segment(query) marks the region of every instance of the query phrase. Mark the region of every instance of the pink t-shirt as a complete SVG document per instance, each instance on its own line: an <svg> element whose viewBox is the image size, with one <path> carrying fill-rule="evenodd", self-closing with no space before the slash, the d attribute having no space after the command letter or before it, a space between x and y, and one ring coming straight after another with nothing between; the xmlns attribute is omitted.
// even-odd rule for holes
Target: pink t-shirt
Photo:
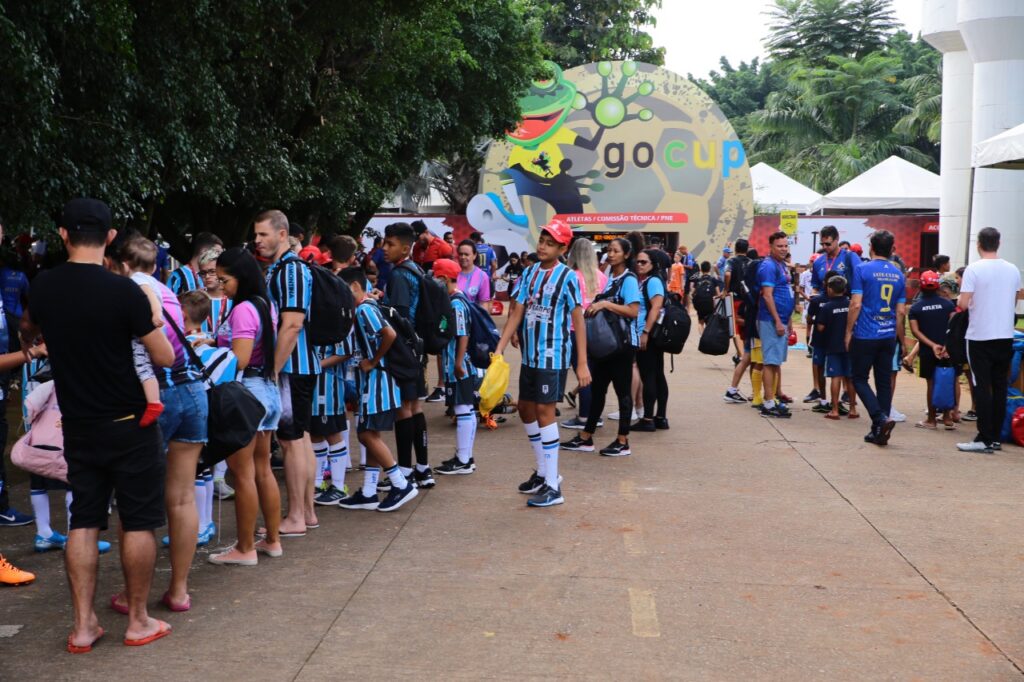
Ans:
<svg viewBox="0 0 1024 682"><path fill-rule="evenodd" d="M184 321L180 303L176 295L168 287L161 283L152 276L142 273L133 273L130 278L141 286L145 285L157 292L161 299L162 308L169 314L180 330L184 333ZM174 351L175 359L172 370L180 369L185 365L186 359L185 350L176 332L169 323L165 323L163 330Z"/></svg>
<svg viewBox="0 0 1024 682"><path fill-rule="evenodd" d="M247 367L262 367L264 363L264 354L261 339L261 326L259 313L253 303L246 301L234 307L227 319L217 331L217 342L219 347L230 347L233 339L253 339L254 345ZM271 311L271 319L276 334L277 311L272 306Z"/></svg>
<svg viewBox="0 0 1024 682"><path fill-rule="evenodd" d="M460 272L457 279L457 284L458 290L464 293L468 300L477 303L483 303L491 300L490 284L490 280L487 274L480 268L476 267L469 273Z"/></svg>
<svg viewBox="0 0 1024 682"><path fill-rule="evenodd" d="M575 270L581 294L582 307L585 311L589 306L592 300L592 296L587 292L585 279L581 270ZM596 271L597 279L597 293L604 291L609 276L599 269Z"/></svg>

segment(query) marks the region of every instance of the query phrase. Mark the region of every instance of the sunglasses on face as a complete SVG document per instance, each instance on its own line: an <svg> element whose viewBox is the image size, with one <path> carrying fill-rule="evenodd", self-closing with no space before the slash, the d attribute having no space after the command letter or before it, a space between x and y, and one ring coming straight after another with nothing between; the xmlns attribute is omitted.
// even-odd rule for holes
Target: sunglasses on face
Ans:
<svg viewBox="0 0 1024 682"><path fill-rule="evenodd" d="M648 265L652 262L648 260L638 260L635 262L639 265Z"/></svg>
<svg viewBox="0 0 1024 682"><path fill-rule="evenodd" d="M835 242L831 241L821 241L821 246L825 247L829 247Z"/></svg>

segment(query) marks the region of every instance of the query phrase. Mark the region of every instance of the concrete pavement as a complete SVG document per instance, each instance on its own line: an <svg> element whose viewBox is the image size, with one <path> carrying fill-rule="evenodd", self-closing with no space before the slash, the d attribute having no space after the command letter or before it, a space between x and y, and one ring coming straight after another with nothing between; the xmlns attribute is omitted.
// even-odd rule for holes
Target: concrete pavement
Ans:
<svg viewBox="0 0 1024 682"><path fill-rule="evenodd" d="M517 418L476 438L477 474L445 479L394 515L320 508L321 527L302 539L286 540L284 559L263 559L256 569L206 565L206 549L197 554L190 613L172 614L155 605L152 612L175 627L172 637L135 651L119 644L123 620L104 605L121 584L116 556L102 557L97 609L108 634L90 655L72 656L62 652L71 614L60 556L31 553L32 527L0 530L0 548L14 563L39 575L33 586L0 590L0 680L127 678L162 680L320 680L333 674L375 679L587 678L592 679L1016 679L1024 676L1024 550L1021 527L1024 450L1010 445L994 456L959 454L953 445L969 433L931 432L911 428L924 406L923 382L902 372L895 404L910 416L885 450L862 442L868 420L830 422L796 404L792 420L768 421L747 407L720 401L733 364L697 354L695 335L669 378L671 430L632 436L633 456L619 459L563 451L565 506L530 510L514 488L532 469L532 455ZM451 455L455 434L437 405L427 405L433 464ZM784 373L784 390L798 398L809 390L809 360L793 353ZM151 601L162 595L170 567L162 550ZM223 544L231 541L233 508L224 503ZM596 440L602 445L613 438L615 422L608 422ZM28 497L23 486L13 492L19 503Z"/></svg>

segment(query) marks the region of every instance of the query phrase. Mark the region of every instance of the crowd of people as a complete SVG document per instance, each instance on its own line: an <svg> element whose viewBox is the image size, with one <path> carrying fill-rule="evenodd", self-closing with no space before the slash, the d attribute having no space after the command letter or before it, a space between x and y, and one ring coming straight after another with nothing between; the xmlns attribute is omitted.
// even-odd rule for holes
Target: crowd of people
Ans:
<svg viewBox="0 0 1024 682"><path fill-rule="evenodd" d="M211 234L194 235L190 261L163 273L159 246L138 233L114 229L108 206L93 199L77 199L66 204L59 229L68 260L35 275L30 288L17 288L23 315L6 319L12 352L0 356L0 370L21 368L28 437L44 442L55 411L60 422L67 483L33 473L30 487L33 516L21 514L0 498L0 525L36 524L36 550L64 549L75 615L66 650L84 654L103 634L94 606L98 554L111 549L99 536L115 503L125 585L109 599L109 608L127 617L124 645L146 645L171 633L170 624L150 616L147 605L157 551L156 530L166 525L171 571L161 602L172 613L190 610L189 578L197 546L210 543L216 532L211 511L214 498L234 500L237 541L207 558L217 566L250 566L285 556L284 538L302 538L319 527L318 508L394 512L436 484L435 476L473 475L481 382L492 356L479 348L488 327L495 331L488 350L501 357L513 345L522 357L515 404L532 453L531 472L517 488L531 508L564 504L560 449L620 457L632 455L631 434L669 429L665 350L653 339L667 312L693 305L700 323L731 299L738 354L727 403L749 403L738 387L749 369L754 405L767 417L790 417L781 383L796 302L785 234L773 234L765 259L739 240L715 263L696 263L683 246L672 254L637 232L612 240L600 251L557 218L541 228L534 254L511 254L503 268L479 233L455 245L450 233L438 238L422 222L390 224L366 253L354 238L339 235L311 247L282 211L267 210L254 218L251 241L227 248ZM903 274L891 261L893 235L881 230L872 236L868 262L839 247L836 229L825 228L812 270L808 319L815 361L825 375L812 394L828 419L858 418L856 395L873 423L866 440L884 446L892 434L890 372L900 367L906 294ZM964 272L959 304L973 311L967 335L980 435L960 449L989 451L1000 446L993 430L1001 407L1019 278L1014 267L997 258L998 233L990 228L979 236L980 260ZM941 278L925 272L922 297L910 310L923 376L946 355L938 317L950 315L952 302L937 298ZM443 401L456 429L456 452L432 466L424 403ZM617 402L615 438L600 450L595 443L610 388ZM509 293L508 318L499 338L485 305L499 288ZM49 492L65 490L69 533L59 533L50 525ZM0 559L0 583L27 584L35 577ZM287 505L273 471L279 443ZM227 411L215 393L231 389L236 412ZM429 387L430 355L437 356L437 383ZM562 397L577 413L559 421ZM347 487L345 474L361 471L361 484ZM936 428L937 414L931 409L924 427ZM824 378L831 378L831 401L825 398ZM579 432L562 441L560 427Z"/></svg>

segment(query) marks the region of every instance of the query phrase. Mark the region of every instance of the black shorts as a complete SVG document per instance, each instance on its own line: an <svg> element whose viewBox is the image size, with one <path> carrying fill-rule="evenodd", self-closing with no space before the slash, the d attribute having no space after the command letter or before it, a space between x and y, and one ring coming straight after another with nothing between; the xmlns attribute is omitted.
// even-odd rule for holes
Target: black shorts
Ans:
<svg viewBox="0 0 1024 682"><path fill-rule="evenodd" d="M329 415L325 416L312 416L309 431L312 437L325 438L345 431L347 427L345 415Z"/></svg>
<svg viewBox="0 0 1024 682"><path fill-rule="evenodd" d="M694 308L698 318L699 322L704 323L714 312L714 303L698 305L695 301Z"/></svg>
<svg viewBox="0 0 1024 682"><path fill-rule="evenodd" d="M445 387L445 403L447 407L453 407L457 405L468 405L474 408L478 407L479 399L479 392L478 394L479 382L475 376L468 376L455 382L446 382Z"/></svg>
<svg viewBox="0 0 1024 682"><path fill-rule="evenodd" d="M282 373L278 381L281 398L282 413L277 432L278 440L293 441L300 440L310 430L313 396L317 381L317 375L305 375Z"/></svg>
<svg viewBox="0 0 1024 682"><path fill-rule="evenodd" d="M159 426L139 427L137 419L130 418L122 421L93 424L80 428L64 423L64 451L68 466L68 479L72 493L70 529L96 528L107 529L110 495L115 492L118 512L122 528L127 531L153 530L164 525L164 494L166 463Z"/></svg>
<svg viewBox="0 0 1024 682"><path fill-rule="evenodd" d="M933 352L922 344L918 358L919 362L919 377L931 380L934 376L935 368L940 365L940 361L936 358ZM962 368L957 367L955 375L959 377L962 373Z"/></svg>
<svg viewBox="0 0 1024 682"><path fill-rule="evenodd" d="M401 402L420 400L428 394L427 390L424 371L422 367L419 376L414 380L398 384Z"/></svg>
<svg viewBox="0 0 1024 682"><path fill-rule="evenodd" d="M564 391L568 370L540 369L530 367L523 365L520 372L519 381L519 401L533 402L539 404L551 404L559 402Z"/></svg>
<svg viewBox="0 0 1024 682"><path fill-rule="evenodd" d="M361 433L365 431L386 432L392 431L394 426L396 410L388 410L370 415L360 416L357 425L357 433Z"/></svg>

